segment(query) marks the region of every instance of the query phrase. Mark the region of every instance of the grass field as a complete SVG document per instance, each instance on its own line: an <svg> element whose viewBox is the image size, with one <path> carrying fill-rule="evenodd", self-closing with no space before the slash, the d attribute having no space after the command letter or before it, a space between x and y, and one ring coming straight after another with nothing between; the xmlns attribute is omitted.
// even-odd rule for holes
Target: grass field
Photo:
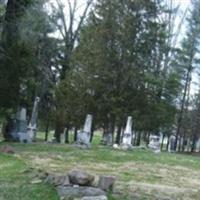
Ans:
<svg viewBox="0 0 200 200"><path fill-rule="evenodd" d="M113 175L117 177L115 188L115 195L110 196L110 200L130 200L134 199L141 200L145 199L148 200L154 199L163 200L171 199L200 200L200 157L196 156L163 153L159 154L155 154L147 150L137 150L130 152L126 152L112 149L108 147L98 146L99 138L96 137L91 150L86 150L77 149L71 145L60 145L40 143L22 145L15 143L11 144L15 149L17 153L13 155L0 154L0 200L59 200L55 190L51 186L41 183L35 184L31 184L32 176L23 172L30 168L42 169L48 172L54 172L62 174L66 174L70 170L74 168L83 169L93 174L98 175L102 174L107 175ZM6 143L0 143L0 147Z"/></svg>

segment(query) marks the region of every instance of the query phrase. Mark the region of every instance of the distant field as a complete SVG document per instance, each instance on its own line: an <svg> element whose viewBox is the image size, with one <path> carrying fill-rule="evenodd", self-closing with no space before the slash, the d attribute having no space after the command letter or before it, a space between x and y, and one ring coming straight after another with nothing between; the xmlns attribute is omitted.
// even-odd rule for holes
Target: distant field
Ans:
<svg viewBox="0 0 200 200"><path fill-rule="evenodd" d="M195 156L163 153L159 154L155 154L146 150L137 150L130 152L121 151L98 145L100 139L98 135L94 139L92 149L88 150L81 150L69 145L64 145L46 144L42 142L28 145L18 144L17 143L11 144L17 151L17 155L10 155L0 154L0 200L39 200L43 199L54 200L59 200L55 190L51 186L40 183L36 184L31 184L31 177L22 172L31 167L57 173L66 173L73 168L83 169L91 173L98 175L103 174L117 176L115 191L116 195L110 196L110 200L130 200L134 199L139 200L169 200L177 199L190 200L199 200L200 194L200 156ZM5 144L0 142L0 147Z"/></svg>

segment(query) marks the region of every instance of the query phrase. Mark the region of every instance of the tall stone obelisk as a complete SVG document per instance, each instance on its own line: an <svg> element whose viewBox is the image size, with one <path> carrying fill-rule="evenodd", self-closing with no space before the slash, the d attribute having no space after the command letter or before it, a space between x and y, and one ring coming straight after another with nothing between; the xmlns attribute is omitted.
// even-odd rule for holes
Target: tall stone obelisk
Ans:
<svg viewBox="0 0 200 200"><path fill-rule="evenodd" d="M132 122L133 124L132 119L132 118L130 115L127 120L126 126L123 136L122 140L122 144L123 146L127 146L127 148L130 147L132 147Z"/></svg>
<svg viewBox="0 0 200 200"><path fill-rule="evenodd" d="M83 130L78 131L77 139L77 143L80 145L84 145L88 147L90 146L91 128L92 130L92 119L93 119L92 115L88 114L86 117L86 118Z"/></svg>
<svg viewBox="0 0 200 200"><path fill-rule="evenodd" d="M33 108L31 117L27 130L27 135L29 136L30 140L31 143L33 140L34 138L35 140L37 128L37 122L38 110L38 106L40 99L41 98L37 97L35 99Z"/></svg>

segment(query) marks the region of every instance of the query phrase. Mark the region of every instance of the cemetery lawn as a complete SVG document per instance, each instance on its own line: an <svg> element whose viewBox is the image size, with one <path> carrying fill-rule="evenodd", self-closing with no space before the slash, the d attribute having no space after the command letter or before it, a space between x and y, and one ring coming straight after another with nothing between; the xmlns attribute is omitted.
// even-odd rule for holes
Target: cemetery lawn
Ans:
<svg viewBox="0 0 200 200"><path fill-rule="evenodd" d="M31 168L44 170L48 172L53 172L66 174L70 170L74 168L83 169L95 175L112 175L117 177L114 195L110 195L109 200L130 200L134 199L139 200L153 200L157 199L161 200L168 199L199 200L200 196L200 157L196 156L164 153L155 154L146 150L135 150L131 152L125 152L94 144L90 150L84 150L78 149L70 145L60 145L39 143L27 145L13 143L9 145L14 147L17 153L13 155L9 155L0 153L0 200L59 200L54 188L41 182L33 184L33 176L26 172ZM6 143L0 143L0 147Z"/></svg>

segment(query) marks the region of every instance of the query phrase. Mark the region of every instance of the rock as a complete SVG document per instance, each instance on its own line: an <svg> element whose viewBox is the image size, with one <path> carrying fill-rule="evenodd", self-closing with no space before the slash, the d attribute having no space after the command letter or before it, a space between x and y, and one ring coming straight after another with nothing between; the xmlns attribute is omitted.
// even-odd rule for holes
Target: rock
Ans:
<svg viewBox="0 0 200 200"><path fill-rule="evenodd" d="M69 178L68 176L59 176L51 174L49 174L46 179L45 182L46 183L47 183L57 186L62 186L60 185L65 186L66 186L70 185Z"/></svg>
<svg viewBox="0 0 200 200"><path fill-rule="evenodd" d="M59 177L54 177L53 184L56 186L62 185L62 183L64 179L62 176L57 176Z"/></svg>
<svg viewBox="0 0 200 200"><path fill-rule="evenodd" d="M67 176L65 176L65 178L62 184L64 186L66 186L70 185L69 177Z"/></svg>
<svg viewBox="0 0 200 200"><path fill-rule="evenodd" d="M12 146L6 145L2 147L0 151L0 152L10 154L15 154L16 153L14 148Z"/></svg>
<svg viewBox="0 0 200 200"><path fill-rule="evenodd" d="M103 190L109 192L107 191L112 191L113 189L114 183L116 179L115 177L109 176L100 176L99 181L98 187Z"/></svg>
<svg viewBox="0 0 200 200"><path fill-rule="evenodd" d="M115 149L119 149L119 145L118 144L114 144L113 147Z"/></svg>
<svg viewBox="0 0 200 200"><path fill-rule="evenodd" d="M73 170L71 171L70 171L68 175L69 175L69 177L70 183L79 185L84 186L91 186L93 181L94 181L95 176L94 178L94 176L89 174L86 172L79 170Z"/></svg>
<svg viewBox="0 0 200 200"><path fill-rule="evenodd" d="M85 197L81 198L81 200L108 200L108 198L106 196L102 195L101 196L97 196Z"/></svg>
<svg viewBox="0 0 200 200"><path fill-rule="evenodd" d="M60 197L60 198L65 199L75 198L90 197L104 196L106 195L104 191L98 188L89 187L85 186L75 187L70 186L62 187L64 186L61 186L57 187L57 189L58 193Z"/></svg>

